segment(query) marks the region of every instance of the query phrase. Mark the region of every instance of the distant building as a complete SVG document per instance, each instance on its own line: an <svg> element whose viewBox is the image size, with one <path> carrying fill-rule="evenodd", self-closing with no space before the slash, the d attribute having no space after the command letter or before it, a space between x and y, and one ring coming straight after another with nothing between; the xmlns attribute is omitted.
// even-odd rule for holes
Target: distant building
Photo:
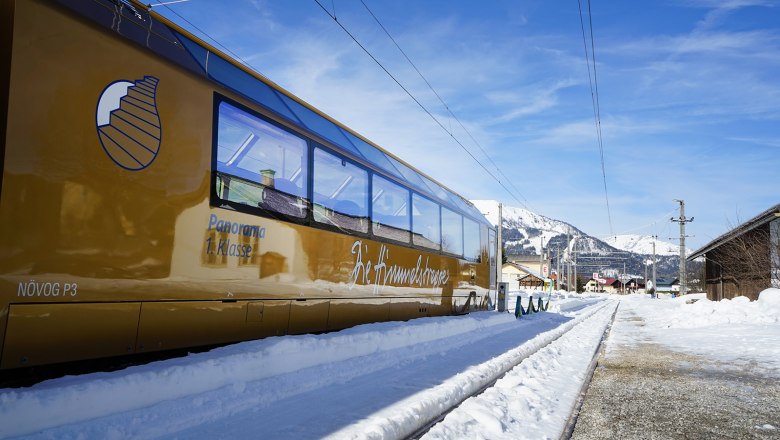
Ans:
<svg viewBox="0 0 780 440"><path fill-rule="evenodd" d="M640 290L645 288L645 281L640 278L632 278L625 283L625 287L626 293L634 293Z"/></svg>
<svg viewBox="0 0 780 440"><path fill-rule="evenodd" d="M660 278L656 278L656 292L661 293L679 293L679 279L677 278L672 279Z"/></svg>
<svg viewBox="0 0 780 440"><path fill-rule="evenodd" d="M586 282L585 286L585 290L589 292L619 293L623 292L623 284L618 278L608 277L600 280L598 280L591 278Z"/></svg>
<svg viewBox="0 0 780 440"><path fill-rule="evenodd" d="M502 281L508 283L509 291L523 289L542 289L544 286L544 277L536 269L539 265L537 256L537 262L536 267L532 268L521 264L509 262L502 265ZM555 280L555 275L553 274L551 279Z"/></svg>
<svg viewBox="0 0 780 440"><path fill-rule="evenodd" d="M780 203L727 232L691 254L687 259L705 258L705 288L708 299L713 300L743 296L756 300L760 291L771 287L780 288Z"/></svg>
<svg viewBox="0 0 780 440"><path fill-rule="evenodd" d="M516 255L510 254L506 256L507 263L512 263L529 269L533 271L537 274L541 274L543 272L540 263L540 255Z"/></svg>
<svg viewBox="0 0 780 440"><path fill-rule="evenodd" d="M601 286L598 281L598 280L591 278L584 284L584 290L587 292L601 292Z"/></svg>

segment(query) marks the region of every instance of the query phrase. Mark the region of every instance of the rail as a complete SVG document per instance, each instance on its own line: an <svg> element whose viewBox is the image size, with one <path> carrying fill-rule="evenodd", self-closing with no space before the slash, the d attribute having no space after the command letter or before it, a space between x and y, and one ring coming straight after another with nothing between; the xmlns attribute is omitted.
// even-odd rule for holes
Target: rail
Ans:
<svg viewBox="0 0 780 440"><path fill-rule="evenodd" d="M476 390L468 394L459 397L458 401L449 407L444 409L434 417L422 422L419 428L404 438L408 440L413 439L419 439L423 436L434 426L443 420L447 415L460 406L463 402L472 397L478 396L488 389L492 387L511 370L529 357L543 349L556 341L583 322L597 314L601 310L611 305L608 303L597 307L594 307L592 311L576 320L566 324L552 331L549 339L532 351L519 358L510 366L489 380L482 386ZM602 336L601 342L595 352L596 356L598 354L602 343L606 336ZM605 330L606 335L615 315L614 311L610 323ZM533 307L533 301L529 298L529 307ZM588 378L585 383L589 383L590 379Z"/></svg>

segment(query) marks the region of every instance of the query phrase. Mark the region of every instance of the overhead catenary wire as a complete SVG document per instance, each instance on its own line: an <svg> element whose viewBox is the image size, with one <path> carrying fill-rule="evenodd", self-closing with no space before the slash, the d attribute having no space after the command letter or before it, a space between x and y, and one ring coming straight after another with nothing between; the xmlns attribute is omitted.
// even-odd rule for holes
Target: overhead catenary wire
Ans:
<svg viewBox="0 0 780 440"><path fill-rule="evenodd" d="M444 100L418 68L379 19L363 0L359 0L378 25L388 37L403 56L432 92L438 99L449 114L459 125L495 168L498 172L513 188L520 197L527 202L529 201L523 196L521 191L515 187L514 183L507 177L482 146L451 109Z"/></svg>
<svg viewBox="0 0 780 440"><path fill-rule="evenodd" d="M406 92L424 112L430 116L439 127L443 130L494 180L515 200L526 209L533 210L527 205L528 201L521 192L500 168L471 133L454 113L442 98L398 44L367 5L361 0L361 2L411 65L437 97L447 111L491 163L504 180L500 180L493 174L487 168L457 137L404 86L400 82L395 76L390 73L366 47L361 44L351 32L337 19L335 2L331 1L332 12L319 1L315 0L319 7L342 28L342 29L371 59ZM262 76L266 77L255 67L224 45L218 40L167 5L178 2L177 0L172 2L160 2L152 6L164 6L168 10L233 57ZM505 181L513 188L514 192L506 186Z"/></svg>
<svg viewBox="0 0 780 440"><path fill-rule="evenodd" d="M602 175L609 225L610 234L614 236L613 231L606 177L602 135L600 119L600 108L598 94L595 51L595 46L593 34L593 26L590 0L588 0L588 8L591 50L589 54L582 12L581 0L578 0L579 17L580 21L589 80L593 110L600 156ZM593 65L593 73L591 76L591 58Z"/></svg>
<svg viewBox="0 0 780 440"><path fill-rule="evenodd" d="M494 180L514 199L525 208L530 210L505 184L489 171L485 165L466 148L464 144L458 140L452 132L445 127L443 123L429 110L389 71L350 31L318 0L314 0L317 4L355 43L416 103L427 115L459 145L461 149L465 152Z"/></svg>
<svg viewBox="0 0 780 440"><path fill-rule="evenodd" d="M527 201L523 195L505 175L451 110L414 65L393 39L395 44L440 100L447 110L471 138L497 170L515 190L516 194L511 191L504 183L493 175L455 136L452 131L448 129L406 88L359 42L337 19L335 3L331 0L332 14L320 1L315 0L319 7L340 26L343 30L370 58L408 94L423 111L431 117L463 150L515 200L526 209L531 210L520 198ZM207 32L196 25L167 5L174 2L160 2L152 6L163 6L186 23L246 66L252 69L260 75L266 77L257 69L237 54L225 46ZM389 33L369 9L369 11L392 40Z"/></svg>
<svg viewBox="0 0 780 440"><path fill-rule="evenodd" d="M673 209L656 220L646 224L627 230L618 233L612 234L602 234L597 237L605 237L607 238L622 235L626 235L632 232L644 229L650 228L659 224L663 224L668 226L669 220L669 215L674 214L678 209ZM658 235L656 234L650 234L653 235Z"/></svg>
<svg viewBox="0 0 780 440"><path fill-rule="evenodd" d="M158 6L165 6L165 8L188 24L193 28L209 39L226 52L246 66L265 78L268 78L256 68L250 64L234 52L222 44L215 38L194 24L169 6L169 4L177 3L175 1L173 2L165 2L152 5L149 7Z"/></svg>

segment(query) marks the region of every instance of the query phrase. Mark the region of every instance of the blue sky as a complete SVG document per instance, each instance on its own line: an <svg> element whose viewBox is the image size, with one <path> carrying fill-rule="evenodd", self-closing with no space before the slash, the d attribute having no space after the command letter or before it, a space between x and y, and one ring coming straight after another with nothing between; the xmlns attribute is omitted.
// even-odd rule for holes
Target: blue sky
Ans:
<svg viewBox="0 0 780 440"><path fill-rule="evenodd" d="M593 1L591 5L606 181L611 217L608 212L577 1L364 1L466 128L466 133L389 39L360 0L319 0L323 7L333 14L482 164L496 175L495 163L506 177L498 175L511 194L492 178L362 50L314 0L264 1L223 1L192 0L153 8L190 29L172 9L273 81L469 199L494 199L568 222L592 235L604 237L612 233L657 234L662 241L679 235L678 226L668 220L677 214L676 198L686 200L686 216L696 218L687 228L687 247L695 249L780 201L780 0ZM585 26L589 37L587 2L583 2Z"/></svg>

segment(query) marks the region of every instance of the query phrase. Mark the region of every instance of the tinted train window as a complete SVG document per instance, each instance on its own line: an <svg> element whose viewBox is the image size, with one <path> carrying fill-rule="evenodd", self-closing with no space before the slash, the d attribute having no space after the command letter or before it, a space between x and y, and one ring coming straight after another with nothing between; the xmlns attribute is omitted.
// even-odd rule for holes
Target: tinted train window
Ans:
<svg viewBox="0 0 780 440"><path fill-rule="evenodd" d="M314 164L313 175L314 193L313 197L314 209L314 219L318 222L335 226L341 229L347 229L360 232L368 232L368 172L361 168L343 159L316 147L314 151Z"/></svg>
<svg viewBox="0 0 780 440"><path fill-rule="evenodd" d="M440 249L440 216L439 205L414 193L413 196L412 220L413 230L413 243L417 245L423 246L434 249Z"/></svg>
<svg viewBox="0 0 780 440"><path fill-rule="evenodd" d="M306 199L308 150L306 141L278 127L245 112L225 102L220 102L217 142L217 193L220 198L301 218L305 217L308 204Z"/></svg>
<svg viewBox="0 0 780 440"><path fill-rule="evenodd" d="M374 174L373 179L372 210L373 232L378 236L408 243L410 239L410 212L409 205L410 195L409 191Z"/></svg>
<svg viewBox="0 0 780 440"><path fill-rule="evenodd" d="M446 208L442 208L442 249L447 252L459 255L463 255L463 225L462 216Z"/></svg>
<svg viewBox="0 0 780 440"><path fill-rule="evenodd" d="M469 260L478 261L480 258L481 253L480 232L480 227L478 223L470 219L464 217L464 257Z"/></svg>

